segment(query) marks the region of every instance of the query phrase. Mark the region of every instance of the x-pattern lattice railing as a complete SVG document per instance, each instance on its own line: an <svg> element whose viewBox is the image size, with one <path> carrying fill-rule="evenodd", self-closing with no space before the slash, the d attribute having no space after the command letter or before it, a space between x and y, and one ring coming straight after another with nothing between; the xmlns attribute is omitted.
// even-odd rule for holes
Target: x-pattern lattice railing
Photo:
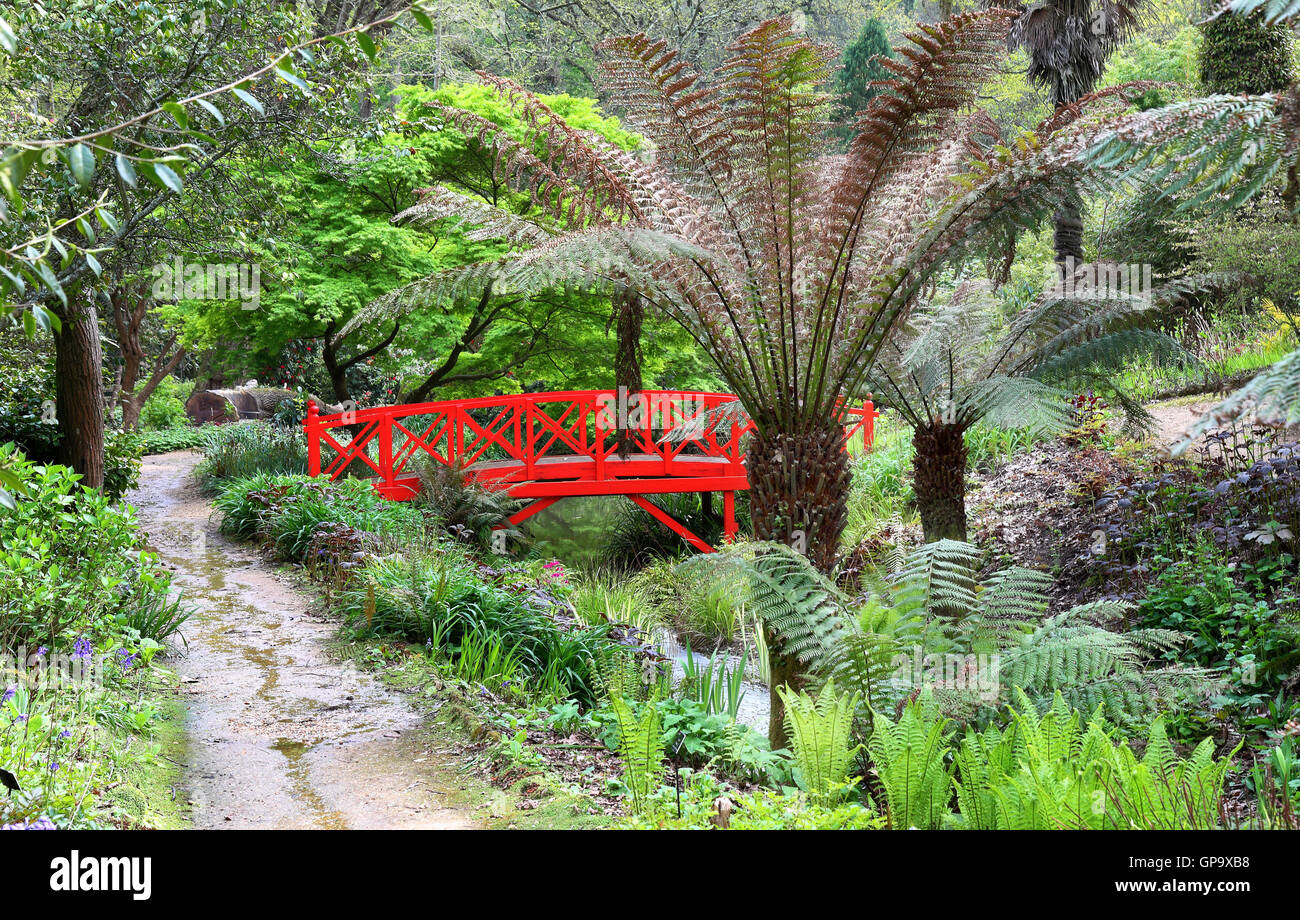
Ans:
<svg viewBox="0 0 1300 920"><path fill-rule="evenodd" d="M748 489L741 439L753 426L737 421L734 413L716 410L736 400L728 394L648 390L637 394L608 390L518 394L418 404L376 407L322 416L313 402L304 423L308 441L310 474L337 479L357 462L375 473L377 491L389 498L403 500L418 494L419 480L411 464L423 453L443 465L464 469L465 475L535 501L514 517L517 522L564 496L622 493L644 507L653 506L644 495L668 492L723 492L726 534L735 536L734 491ZM861 407L845 406L846 440L861 434L864 447L871 447L877 412L869 399ZM655 507L656 517L704 550L708 545ZM321 454L326 448L335 455L326 463ZM345 444L335 433L347 433Z"/></svg>

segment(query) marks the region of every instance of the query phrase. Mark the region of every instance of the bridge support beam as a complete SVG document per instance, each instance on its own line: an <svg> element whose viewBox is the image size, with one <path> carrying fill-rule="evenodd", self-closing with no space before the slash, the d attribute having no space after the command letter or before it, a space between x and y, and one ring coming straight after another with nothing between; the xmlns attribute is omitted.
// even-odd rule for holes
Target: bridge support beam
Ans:
<svg viewBox="0 0 1300 920"><path fill-rule="evenodd" d="M661 508L641 495L629 494L627 497L693 546L702 552L709 553L715 551L710 545L687 528L680 522Z"/></svg>

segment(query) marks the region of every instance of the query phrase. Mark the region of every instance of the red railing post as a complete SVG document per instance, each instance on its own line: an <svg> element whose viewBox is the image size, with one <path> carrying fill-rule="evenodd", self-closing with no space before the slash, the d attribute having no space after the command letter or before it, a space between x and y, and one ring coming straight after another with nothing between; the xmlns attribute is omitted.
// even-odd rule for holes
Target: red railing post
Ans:
<svg viewBox="0 0 1300 920"><path fill-rule="evenodd" d="M391 487L394 482L394 477L392 447L393 443L392 433L393 415L391 411L386 411L378 421L379 457L379 465L385 486Z"/></svg>
<svg viewBox="0 0 1300 920"><path fill-rule="evenodd" d="M317 406L314 400L308 400L307 412L304 422L304 428L308 449L308 471L310 476L315 477L321 474L321 458L319 433L320 429L319 414Z"/></svg>
<svg viewBox="0 0 1300 920"><path fill-rule="evenodd" d="M880 414L874 409L873 394L868 393L863 405L863 446L865 451L870 451L874 442L874 420Z"/></svg>

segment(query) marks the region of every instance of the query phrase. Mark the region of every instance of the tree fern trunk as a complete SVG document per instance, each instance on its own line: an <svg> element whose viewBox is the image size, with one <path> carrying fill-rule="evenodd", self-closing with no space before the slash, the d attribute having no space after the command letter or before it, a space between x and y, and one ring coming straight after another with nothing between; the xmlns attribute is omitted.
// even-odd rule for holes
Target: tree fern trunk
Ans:
<svg viewBox="0 0 1300 920"><path fill-rule="evenodd" d="M967 450L964 440L964 427L940 424L916 429L913 440L915 449L914 468L914 490L926 543L947 539L963 541L967 540L967 526L964 496Z"/></svg>
<svg viewBox="0 0 1300 920"><path fill-rule="evenodd" d="M765 637L769 649L770 701L768 739L771 750L790 747L790 742L786 730L784 701L777 689L784 686L794 691L802 690L806 682L801 664L794 656L786 656L778 652L779 642L774 632L765 629Z"/></svg>
<svg viewBox="0 0 1300 920"><path fill-rule="evenodd" d="M1054 246L1056 262L1064 273L1066 266L1072 264L1077 267L1084 263L1083 228L1079 195L1072 192L1054 213Z"/></svg>
<svg viewBox="0 0 1300 920"><path fill-rule="evenodd" d="M837 558L840 538L846 522L848 493L851 479L842 427L833 424L798 434L756 434L747 450L746 461L750 484L751 517L756 538L782 543L803 553L820 572L829 573Z"/></svg>
<svg viewBox="0 0 1300 920"><path fill-rule="evenodd" d="M642 355L641 340L644 317L644 304L639 294L631 288L622 288L615 294L614 303L617 314L617 345L614 365L616 387L625 388L629 405L633 405L633 399L642 389L641 359ZM620 429L619 436L618 455L623 458L630 456L635 440L635 432Z"/></svg>
<svg viewBox="0 0 1300 920"><path fill-rule="evenodd" d="M782 434L755 435L747 450L746 461L750 484L750 510L756 539L778 542L805 553L813 566L828 574L837 560L839 540L846 522L848 493L851 479L842 427L834 425L794 435ZM771 675L769 737L772 748L787 747L783 703L775 688L785 685L796 690L804 685L802 665L792 656L785 655L775 635L767 631Z"/></svg>

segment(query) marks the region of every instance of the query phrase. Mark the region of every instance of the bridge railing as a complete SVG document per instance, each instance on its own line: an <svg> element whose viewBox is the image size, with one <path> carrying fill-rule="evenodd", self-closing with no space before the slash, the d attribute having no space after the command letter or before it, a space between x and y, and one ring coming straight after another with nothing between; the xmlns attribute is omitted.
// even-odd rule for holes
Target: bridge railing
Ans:
<svg viewBox="0 0 1300 920"><path fill-rule="evenodd" d="M676 461L699 455L725 460L728 475L744 476L742 438L753 426L713 410L736 400L729 394L676 391L644 391L630 396L615 390L532 393L370 408L322 416L312 402L303 425L307 437L310 475L337 478L356 462L372 470L379 492L395 499L414 496L415 460L424 454L445 465L465 467L499 461L518 469L511 476L516 480L544 479L547 464L583 457L594 463L594 478L600 481L617 474L619 447L627 438L631 454L661 459L669 476ZM846 439L861 434L863 446L869 449L874 439L874 420L879 415L869 399L862 405L845 408Z"/></svg>

